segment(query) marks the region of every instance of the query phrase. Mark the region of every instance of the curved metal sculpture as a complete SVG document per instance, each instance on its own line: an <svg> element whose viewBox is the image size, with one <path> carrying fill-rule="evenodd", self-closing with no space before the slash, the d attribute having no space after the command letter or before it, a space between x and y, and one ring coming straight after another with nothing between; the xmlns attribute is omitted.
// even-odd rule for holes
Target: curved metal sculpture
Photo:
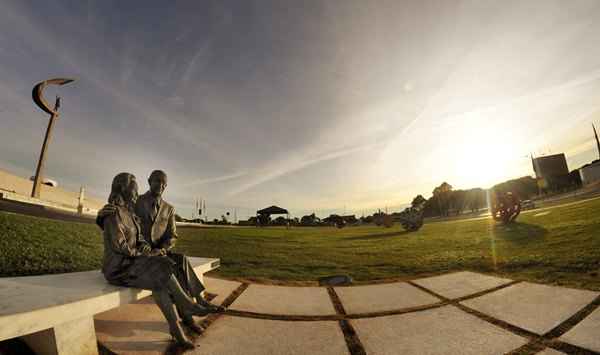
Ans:
<svg viewBox="0 0 600 355"><path fill-rule="evenodd" d="M60 97L57 97L54 109L51 109L47 102L45 100L43 96L43 91L46 86L50 84L55 85L61 86L69 83L74 81L74 79L62 78L56 78L43 81L35 85L32 91L32 97L34 102L44 111L51 115L58 116L58 109L60 105Z"/></svg>
<svg viewBox="0 0 600 355"><path fill-rule="evenodd" d="M499 221L505 224L513 222L517 217L520 213L521 209L521 201L516 195L511 192L507 192L505 193L496 193L492 194L491 209L492 216L494 220Z"/></svg>
<svg viewBox="0 0 600 355"><path fill-rule="evenodd" d="M39 107L45 112L51 115L40 154L36 170L31 196L35 198L39 198L41 182L43 179L43 170L47 148L50 140L54 123L59 114L58 110L60 106L60 97L56 97L54 108L50 108L49 104L45 100L43 96L43 91L46 86L50 84L63 86L75 80L71 79L63 78L56 78L54 79L50 79L39 83L35 85L32 91L32 98L35 103Z"/></svg>

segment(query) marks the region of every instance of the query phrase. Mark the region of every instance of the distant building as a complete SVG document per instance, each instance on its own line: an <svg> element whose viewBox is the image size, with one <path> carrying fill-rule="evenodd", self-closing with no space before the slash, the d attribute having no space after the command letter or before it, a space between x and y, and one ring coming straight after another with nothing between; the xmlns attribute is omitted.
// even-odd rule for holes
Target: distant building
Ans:
<svg viewBox="0 0 600 355"><path fill-rule="evenodd" d="M543 191L555 191L570 186L569 171L564 153L560 154L557 154L539 157L532 159L534 169L538 183L539 188Z"/></svg>
<svg viewBox="0 0 600 355"><path fill-rule="evenodd" d="M595 160L594 162L585 165L580 168L579 171L583 185L588 185L600 181L600 160Z"/></svg>

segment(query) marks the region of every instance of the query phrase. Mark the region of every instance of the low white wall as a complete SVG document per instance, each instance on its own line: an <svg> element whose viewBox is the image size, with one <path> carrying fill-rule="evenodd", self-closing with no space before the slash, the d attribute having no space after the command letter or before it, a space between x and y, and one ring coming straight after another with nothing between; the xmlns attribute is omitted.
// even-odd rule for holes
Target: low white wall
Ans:
<svg viewBox="0 0 600 355"><path fill-rule="evenodd" d="M60 187L52 187L45 185L41 185L40 195L40 199L46 201L66 207L76 209L78 205L79 192L73 192L61 189ZM31 193L33 182L25 178L14 175L0 169L0 191L7 191L25 197L29 197ZM84 207L95 210L100 209L105 203L104 201L87 195L86 192L84 202Z"/></svg>

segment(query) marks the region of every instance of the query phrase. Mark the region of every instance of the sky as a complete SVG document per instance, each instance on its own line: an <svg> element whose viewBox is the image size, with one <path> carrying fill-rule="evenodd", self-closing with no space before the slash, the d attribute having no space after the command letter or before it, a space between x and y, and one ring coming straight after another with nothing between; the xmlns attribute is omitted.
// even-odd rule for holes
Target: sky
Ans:
<svg viewBox="0 0 600 355"><path fill-rule="evenodd" d="M590 124L600 122L600 1L344 1L53 1L3 0L0 19L0 168L25 177L33 175L48 119L31 101L31 89L36 82L55 77L69 77L77 80L65 87L49 87L45 94L49 102L56 95L62 96L62 105L47 155L46 175L75 192L84 184L88 193L106 200L113 176L124 171L137 175L141 192L147 190L146 179L153 169L163 169L169 176L165 197L184 216L191 217L196 199L205 199L210 219L229 211L242 219L273 203L289 209L292 214L369 213L378 208L399 209L419 194L429 197L434 187L445 181L457 188L489 187L504 180L533 174L530 156L565 152L570 170L598 158Z"/></svg>

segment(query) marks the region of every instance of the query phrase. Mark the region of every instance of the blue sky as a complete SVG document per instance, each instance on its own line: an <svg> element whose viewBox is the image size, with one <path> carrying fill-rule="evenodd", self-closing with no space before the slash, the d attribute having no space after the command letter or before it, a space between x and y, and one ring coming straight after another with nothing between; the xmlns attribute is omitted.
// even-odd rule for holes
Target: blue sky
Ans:
<svg viewBox="0 0 600 355"><path fill-rule="evenodd" d="M333 212L358 212L403 205L419 193L427 195L444 180L458 188L487 187L508 178L532 174L528 155L566 152L571 170L597 158L590 123L600 123L600 3L596 1L336 1L4 1L0 19L0 168L25 176L33 175L48 117L32 105L29 92L36 82L53 77L74 77L76 82L63 88L46 90L48 99L59 93L63 98L62 115L57 123L48 154L46 174L73 191L82 185L99 198L106 198L112 177L123 170L136 174L144 191L146 178L153 169L162 168L170 176L166 196L187 217L197 197L206 199L212 218L235 208L241 218L271 204L283 205L298 215L314 210L323 215Z"/></svg>

